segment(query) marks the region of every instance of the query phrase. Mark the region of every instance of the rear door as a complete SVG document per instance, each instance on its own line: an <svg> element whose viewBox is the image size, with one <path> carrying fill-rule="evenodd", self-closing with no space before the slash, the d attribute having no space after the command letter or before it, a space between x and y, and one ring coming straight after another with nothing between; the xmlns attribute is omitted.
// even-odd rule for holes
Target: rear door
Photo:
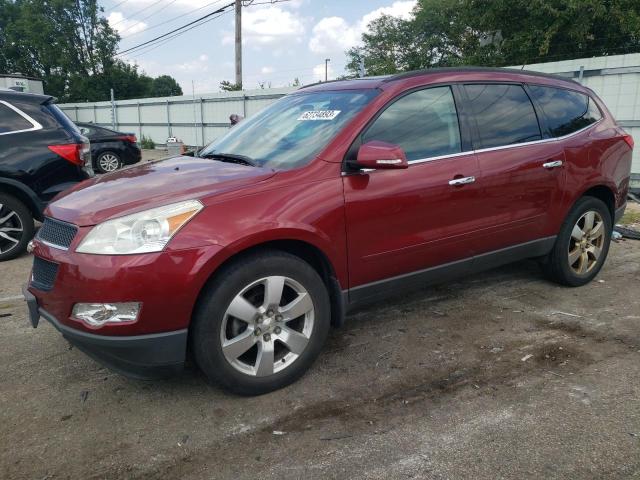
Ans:
<svg viewBox="0 0 640 480"><path fill-rule="evenodd" d="M408 170L381 170L348 174L343 177L345 198L350 280L351 286L362 286L471 256L472 234L476 228L477 218L474 208L481 195L475 180L478 174L477 160L472 151L468 131L461 122L451 86L438 86L411 92L401 96L383 110L361 135L359 144L377 140L393 143L403 148L409 162ZM469 179L468 183L454 184L450 182L464 178Z"/></svg>
<svg viewBox="0 0 640 480"><path fill-rule="evenodd" d="M489 84L476 83L464 85L464 89L475 127L474 143L482 179L482 197L477 210L484 231L477 237L473 252L480 254L536 240L553 234L550 230L550 211L561 201L564 181L564 153L561 143L545 137L533 104L523 85L519 84Z"/></svg>

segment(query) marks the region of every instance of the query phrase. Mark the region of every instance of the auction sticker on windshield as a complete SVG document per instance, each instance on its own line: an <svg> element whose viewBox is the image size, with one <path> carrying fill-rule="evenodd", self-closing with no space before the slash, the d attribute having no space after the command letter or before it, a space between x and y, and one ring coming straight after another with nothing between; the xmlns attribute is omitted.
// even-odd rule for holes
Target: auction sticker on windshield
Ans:
<svg viewBox="0 0 640 480"><path fill-rule="evenodd" d="M301 121L309 121L328 120L332 120L336 118L341 112L340 110L318 110L314 111L306 111L296 120Z"/></svg>

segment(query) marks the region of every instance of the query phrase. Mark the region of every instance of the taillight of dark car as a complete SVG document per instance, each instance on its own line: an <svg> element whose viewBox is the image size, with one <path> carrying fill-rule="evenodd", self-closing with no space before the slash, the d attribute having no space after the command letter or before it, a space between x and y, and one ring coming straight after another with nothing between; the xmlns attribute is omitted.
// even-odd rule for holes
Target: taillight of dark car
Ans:
<svg viewBox="0 0 640 480"><path fill-rule="evenodd" d="M131 143L135 143L137 142L137 138L136 135L132 134L128 135L120 136L118 138L119 140L126 141Z"/></svg>
<svg viewBox="0 0 640 480"><path fill-rule="evenodd" d="M48 148L53 152L70 162L76 165L81 166L85 166L85 158L83 152L85 145L82 143L76 143L72 144L49 145Z"/></svg>
<svg viewBox="0 0 640 480"><path fill-rule="evenodd" d="M90 143L86 138L82 138L80 142L77 143L67 144L49 145L48 148L53 152L71 163L79 166L88 171L89 175L93 174L91 160Z"/></svg>

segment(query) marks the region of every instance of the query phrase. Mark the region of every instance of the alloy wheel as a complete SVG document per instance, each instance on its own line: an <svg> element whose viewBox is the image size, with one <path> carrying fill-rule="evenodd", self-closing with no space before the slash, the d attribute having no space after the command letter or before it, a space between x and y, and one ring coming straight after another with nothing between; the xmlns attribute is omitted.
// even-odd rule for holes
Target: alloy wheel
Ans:
<svg viewBox="0 0 640 480"><path fill-rule="evenodd" d="M110 153L106 153L101 155L99 159L99 165L101 170L105 172L112 172L117 170L119 166L119 158L115 155Z"/></svg>
<svg viewBox="0 0 640 480"><path fill-rule="evenodd" d="M584 213L578 220L574 226L570 237L568 252L568 261L571 268L577 275L585 275L591 272L596 266L602 254L605 238L605 224L601 215L595 211L591 210Z"/></svg>
<svg viewBox="0 0 640 480"><path fill-rule="evenodd" d="M22 220L17 213L6 205L0 203L0 253L6 253L17 247L21 242L24 232L24 226Z"/></svg>
<svg viewBox="0 0 640 480"><path fill-rule="evenodd" d="M236 295L226 309L221 327L220 338L224 357L238 371L248 375L261 377L275 374L289 367L305 350L313 332L315 310L311 296L302 285L289 277L279 276L270 276L258 280L246 286Z"/></svg>

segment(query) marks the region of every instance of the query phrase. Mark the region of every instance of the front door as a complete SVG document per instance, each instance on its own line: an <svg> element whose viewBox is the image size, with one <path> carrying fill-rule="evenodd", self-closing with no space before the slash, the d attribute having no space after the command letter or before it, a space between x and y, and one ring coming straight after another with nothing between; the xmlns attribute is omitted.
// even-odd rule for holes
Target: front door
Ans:
<svg viewBox="0 0 640 480"><path fill-rule="evenodd" d="M477 227L475 207L480 195L477 160L466 144L460 128L456 105L451 87L439 86L416 91L402 96L385 109L360 137L361 144L378 140L398 145L404 149L410 166L403 170L381 170L348 174L343 177L345 196L350 285L358 290L371 285L385 285L380 281L470 257L473 234Z"/></svg>

